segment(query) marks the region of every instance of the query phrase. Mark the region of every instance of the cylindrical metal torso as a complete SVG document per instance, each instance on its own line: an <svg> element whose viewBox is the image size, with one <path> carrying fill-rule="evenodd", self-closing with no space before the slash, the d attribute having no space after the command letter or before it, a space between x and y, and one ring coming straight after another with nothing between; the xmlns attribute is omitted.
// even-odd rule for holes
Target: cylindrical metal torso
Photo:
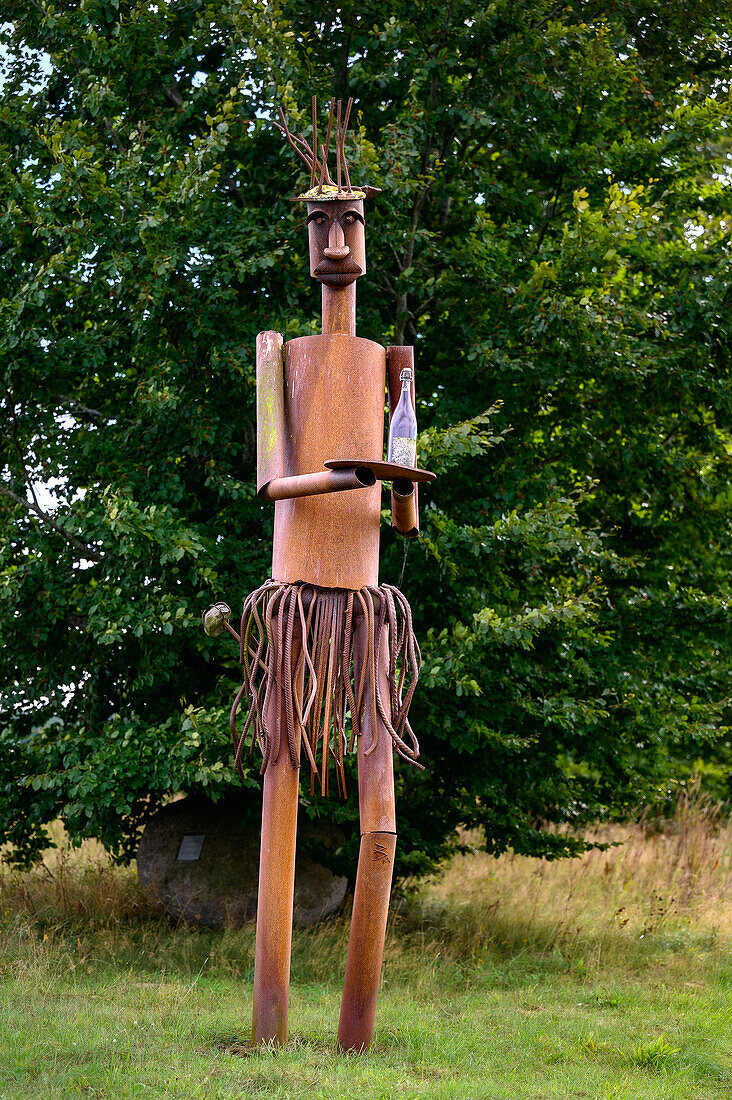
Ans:
<svg viewBox="0 0 732 1100"><path fill-rule="evenodd" d="M287 343L284 373L285 459L284 477L319 471L327 459L381 459L383 452L386 349L375 342L339 333L298 338ZM360 490L276 501L275 511L272 577L283 582L305 581L325 587L355 589L378 584L379 536L381 486L380 482Z"/></svg>

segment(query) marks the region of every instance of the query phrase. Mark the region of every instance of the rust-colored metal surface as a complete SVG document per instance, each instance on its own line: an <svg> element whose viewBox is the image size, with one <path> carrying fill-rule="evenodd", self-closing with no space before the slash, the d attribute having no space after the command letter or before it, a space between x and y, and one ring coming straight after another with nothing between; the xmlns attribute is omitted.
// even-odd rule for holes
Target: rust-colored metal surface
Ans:
<svg viewBox="0 0 732 1100"><path fill-rule="evenodd" d="M343 119L341 115L342 102L331 99L327 132L324 147L318 140L316 96L312 96L312 142L308 143L303 134L297 135L290 130L284 111L279 107L280 124L275 123L295 152L310 170L310 191L296 197L296 201L317 197L332 198L335 189L337 196L364 197L364 190L353 192L345 150L345 139L353 103L352 97L348 101ZM334 142L336 159L337 188L329 172L329 155L334 120L335 124Z"/></svg>
<svg viewBox="0 0 732 1100"><path fill-rule="evenodd" d="M392 519L392 526L406 538L418 537L419 531L419 519L417 499L417 484L406 481L393 481L391 489Z"/></svg>
<svg viewBox="0 0 732 1100"><path fill-rule="evenodd" d="M261 495L268 482L284 475L284 355L282 334L274 331L266 331L257 335L256 348L257 423L257 492Z"/></svg>
<svg viewBox="0 0 732 1100"><path fill-rule="evenodd" d="M299 771L292 768L288 755L283 753L278 760L267 769L264 780L254 983L252 1034L253 1042L285 1044L287 1031L295 861Z"/></svg>
<svg viewBox="0 0 732 1100"><path fill-rule="evenodd" d="M295 869L299 768L293 766L289 746L280 744L272 754L264 777L254 978L252 1037L254 1043L285 1044L287 1029ZM281 727L287 704L285 686L280 684L265 697L264 708L271 728ZM298 622L288 640L288 657L294 670L291 682L296 697L302 700L302 663L298 664L301 651ZM280 650L273 654L273 660L284 662L285 653ZM299 756L299 730L295 730L295 751Z"/></svg>
<svg viewBox="0 0 732 1100"><path fill-rule="evenodd" d="M311 788L327 793L334 765L339 790L345 794L345 752L357 745L361 843L338 1037L342 1050L364 1051L372 1040L396 846L393 753L419 768L419 745L407 719L421 664L408 601L393 586L378 584L381 479L392 480L392 524L406 536L418 534L417 482L433 479L432 473L383 462L384 397L387 384L387 348L356 336L356 282L366 269L364 202L379 189L352 185L344 146L353 101L344 110L332 100L324 140L319 134L313 96L311 141L291 130L283 111L279 127L310 173L309 188L295 199L306 203L311 275L322 283L322 334L284 342L280 333L262 332L257 339L257 490L261 499L275 501L272 577L246 597L239 634L231 627L223 604L209 610L204 620L212 634L227 630L239 643L245 679L232 707L230 720L238 768L249 737L261 747L264 785L254 987L253 1042L280 1044L286 1042L299 775L302 749L311 764ZM388 385L390 408L399 400L401 369L414 366L412 348L388 348ZM242 731L237 730L237 709L245 697L250 707ZM330 149L335 149L335 180L329 172Z"/></svg>
<svg viewBox="0 0 732 1100"><path fill-rule="evenodd" d="M398 589L389 585L357 591L318 588L304 583L283 584L270 580L246 597L239 634L226 624L240 646L240 658L246 677L231 709L230 720L237 769L241 772L241 759L251 730L251 746L257 743L262 751L262 770L265 775L270 763L286 745L293 768L300 767L300 740L311 764L311 794L317 784L323 793L328 793L331 764L335 765L339 792L345 793L344 754L358 741L370 766L392 750L418 768L419 745L407 717L421 668L421 654L414 634L410 606ZM250 706L241 732L236 725L238 709L245 694ZM301 657L293 666L292 638L297 627ZM385 827L384 822L363 818L361 827ZM268 703L274 695L281 703L275 712ZM346 732L346 713L350 715L350 739ZM206 613L220 619L215 606ZM380 735L385 730L390 742Z"/></svg>
<svg viewBox="0 0 732 1100"><path fill-rule="evenodd" d="M367 709L363 717L358 745L359 806L362 834L338 1034L339 1045L345 1050L363 1050L370 1044L373 1033L385 938L396 842L396 828L393 759L385 718L391 718L389 699L389 646L388 628L381 632L375 657L377 668L377 685L379 696L386 704L383 718L380 708ZM368 624L363 620L358 626L354 646L357 658L369 648Z"/></svg>
<svg viewBox="0 0 732 1100"><path fill-rule="evenodd" d="M319 495L355 489L369 488L375 484L376 478L373 472L365 466L350 465L333 470L327 470L298 476L277 478L267 483L260 494L261 498L272 501Z"/></svg>
<svg viewBox="0 0 732 1100"><path fill-rule="evenodd" d="M411 491L407 491L407 487L392 484L391 496L392 514L392 525L399 533L408 538L418 537L419 531L419 512L417 478L411 478L414 483ZM398 402L401 389L400 372L405 368L410 368L412 372L411 394L413 404L416 408L416 399L414 361L414 348L409 346L387 346L387 386L390 417Z"/></svg>
<svg viewBox="0 0 732 1100"><path fill-rule="evenodd" d="M386 832L370 832L362 836L361 840L345 977L338 1031L338 1043L343 1050L362 1051L368 1047L373 1037L379 984L382 964L397 835Z"/></svg>
<svg viewBox="0 0 732 1100"><path fill-rule="evenodd" d="M413 404L415 403L414 347L402 345L388 345L387 350L387 379L389 408L390 412L398 402L402 386L400 374L403 369L410 369L412 373L411 391Z"/></svg>
<svg viewBox="0 0 732 1100"><path fill-rule="evenodd" d="M364 457L333 460L327 460L324 465L329 469L336 470L359 466L364 467L372 471L376 478L384 481L407 480L411 483L418 483L432 481L437 476L431 471L420 468L415 468L385 461L374 461Z"/></svg>
<svg viewBox="0 0 732 1100"><path fill-rule="evenodd" d="M328 201L308 201L307 206L307 221L309 232L311 274L322 282L324 286L339 289L354 285L356 280L365 272L366 266L363 200L339 199ZM355 289L350 295L344 296L343 302L351 305L355 325Z"/></svg>
<svg viewBox="0 0 732 1100"><path fill-rule="evenodd" d="M396 833L396 824L392 743L377 703L376 708L366 708L361 721L358 743L358 771L360 830L362 834L373 832ZM389 631L387 626L379 638L378 651L374 653L377 672L377 686L387 716L390 720L395 716L391 704L389 673L390 658ZM367 622L361 621L353 643L357 662L363 653L367 653L371 642L368 635Z"/></svg>
<svg viewBox="0 0 732 1100"><path fill-rule="evenodd" d="M322 333L339 333L356 336L356 287L354 282L340 291L334 293L332 288L324 284L322 288L321 302L322 314Z"/></svg>
<svg viewBox="0 0 732 1100"><path fill-rule="evenodd" d="M286 344L285 377L285 477L322 469L326 461L356 454L380 456L383 450L383 413L386 364L385 348L371 341L339 334L328 334L294 339ZM279 581L305 581L325 587L356 589L378 584L380 502L381 488L378 483L357 493L345 493L276 501L275 514L272 577Z"/></svg>

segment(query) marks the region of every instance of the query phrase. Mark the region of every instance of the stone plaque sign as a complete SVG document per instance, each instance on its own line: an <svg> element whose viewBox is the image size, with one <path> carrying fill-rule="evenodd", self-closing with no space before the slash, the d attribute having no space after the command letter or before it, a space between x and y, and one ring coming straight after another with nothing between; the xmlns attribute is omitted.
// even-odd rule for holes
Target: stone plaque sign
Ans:
<svg viewBox="0 0 732 1100"><path fill-rule="evenodd" d="M215 804L201 797L187 797L164 806L151 818L142 837L137 858L138 879L148 901L174 918L218 928L238 927L256 916L259 854L259 830L243 824L243 806L238 798L225 799ZM302 926L310 925L334 912L342 902L346 891L346 879L298 853L295 881L295 922Z"/></svg>
<svg viewBox="0 0 732 1100"><path fill-rule="evenodd" d="M200 858L205 839L205 835L184 835L181 840L177 856L177 861L196 861Z"/></svg>

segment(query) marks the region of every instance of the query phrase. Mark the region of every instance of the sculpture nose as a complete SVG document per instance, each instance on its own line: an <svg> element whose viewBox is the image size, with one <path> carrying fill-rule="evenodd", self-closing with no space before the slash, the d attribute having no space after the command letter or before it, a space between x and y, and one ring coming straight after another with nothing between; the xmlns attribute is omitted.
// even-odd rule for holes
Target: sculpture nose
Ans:
<svg viewBox="0 0 732 1100"><path fill-rule="evenodd" d="M330 226L328 242L328 246L324 248L323 253L329 259L335 260L344 259L350 255L350 248L345 242L343 231L339 222L335 219Z"/></svg>

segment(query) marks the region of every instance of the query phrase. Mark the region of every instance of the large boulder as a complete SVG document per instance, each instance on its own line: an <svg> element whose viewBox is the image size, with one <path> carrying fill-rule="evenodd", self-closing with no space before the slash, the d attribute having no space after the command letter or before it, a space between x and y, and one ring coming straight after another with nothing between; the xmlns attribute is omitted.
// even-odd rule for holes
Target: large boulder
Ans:
<svg viewBox="0 0 732 1100"><path fill-rule="evenodd" d="M230 799L217 804L200 797L186 797L165 806L154 815L144 830L137 856L138 880L147 900L170 916L215 928L237 927L256 918L259 856L259 831L244 823L240 805ZM345 895L347 880L298 852L295 876L294 921L301 926L311 925L331 914L339 907Z"/></svg>

